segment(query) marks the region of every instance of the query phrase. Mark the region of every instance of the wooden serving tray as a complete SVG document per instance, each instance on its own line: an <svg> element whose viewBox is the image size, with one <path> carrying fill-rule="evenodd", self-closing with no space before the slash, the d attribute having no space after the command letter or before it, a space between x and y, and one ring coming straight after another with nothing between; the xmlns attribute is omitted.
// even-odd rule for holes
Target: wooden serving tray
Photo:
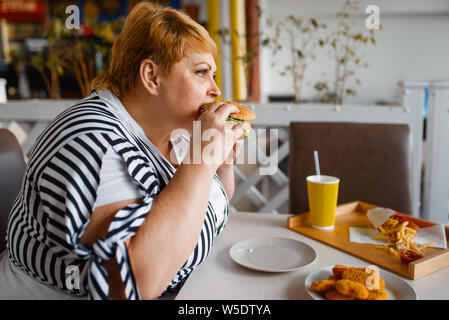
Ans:
<svg viewBox="0 0 449 320"><path fill-rule="evenodd" d="M407 265L401 262L400 257L392 255L382 249L376 248L379 245L369 244L353 243L349 241L349 227L373 228L366 215L367 211L378 206L359 201L349 203L337 206L335 226L332 230L321 230L312 227L308 220L308 213L304 213L293 216L287 217L287 228L307 236L355 256L370 262L378 266L413 280L419 278L448 266L449 266L449 249L428 248L425 253L423 258L414 261ZM435 223L409 216L419 227L424 227L435 225ZM449 240L449 227L445 226L446 240Z"/></svg>

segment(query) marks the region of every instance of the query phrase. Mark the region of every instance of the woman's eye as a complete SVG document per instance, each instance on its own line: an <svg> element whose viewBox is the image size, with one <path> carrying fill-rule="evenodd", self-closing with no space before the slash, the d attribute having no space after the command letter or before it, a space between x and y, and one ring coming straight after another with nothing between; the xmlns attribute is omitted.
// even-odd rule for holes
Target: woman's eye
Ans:
<svg viewBox="0 0 449 320"><path fill-rule="evenodd" d="M208 70L207 69L204 69L196 71L197 75L198 74L204 75L203 76L207 74Z"/></svg>

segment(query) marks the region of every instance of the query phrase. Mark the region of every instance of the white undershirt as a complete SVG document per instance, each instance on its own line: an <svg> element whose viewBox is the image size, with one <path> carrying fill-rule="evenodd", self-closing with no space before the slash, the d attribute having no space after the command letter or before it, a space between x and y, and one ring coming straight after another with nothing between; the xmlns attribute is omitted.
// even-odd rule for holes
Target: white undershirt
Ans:
<svg viewBox="0 0 449 320"><path fill-rule="evenodd" d="M139 189L136 182L128 174L126 166L122 157L111 148L109 148L103 158L100 174L100 183L97 192L97 196L94 207L95 208L115 202L130 199L142 198L145 196L144 191Z"/></svg>
<svg viewBox="0 0 449 320"><path fill-rule="evenodd" d="M132 179L127 170L125 162L120 155L111 148L109 148L103 158L100 174L100 183L97 192L97 196L94 207L95 208L115 202L128 199L143 198L145 195L144 191L138 188L137 182ZM149 141L141 128L133 118L129 114L117 97L109 91L102 90L97 92L100 97L108 103L114 110L119 119L126 123L130 129L144 141ZM226 200L217 181L213 178L209 199L217 215L217 226L223 222L226 205ZM172 161L180 165L187 153L190 143L188 137L177 135L171 140L175 157Z"/></svg>

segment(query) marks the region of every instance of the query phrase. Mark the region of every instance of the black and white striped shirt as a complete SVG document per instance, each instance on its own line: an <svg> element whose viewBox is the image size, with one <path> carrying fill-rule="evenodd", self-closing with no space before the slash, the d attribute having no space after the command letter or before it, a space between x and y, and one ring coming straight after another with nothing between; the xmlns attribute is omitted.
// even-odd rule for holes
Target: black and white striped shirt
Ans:
<svg viewBox="0 0 449 320"><path fill-rule="evenodd" d="M87 296L93 299L106 299L109 291L106 269L101 264L102 260L115 257L118 263L127 299L140 299L124 240L134 235L150 210L154 199L169 182L176 170L151 142L145 141L117 117L110 105L94 91L90 96L60 114L39 137L30 157L21 192L15 201L8 222L7 244L10 261L33 278L77 296ZM81 245L79 240L90 220L96 198L103 155L111 148L124 159L129 174L145 194L141 202L132 204L118 212L109 226L107 236L96 241L91 248ZM229 213L229 204L226 193L217 175L213 179L220 185L226 205L223 220L219 225L213 204L209 201L204 223L195 249L171 282L167 289L175 288L207 257L213 245L214 239L224 227ZM68 267L78 267L80 279L79 289L67 285L66 280Z"/></svg>

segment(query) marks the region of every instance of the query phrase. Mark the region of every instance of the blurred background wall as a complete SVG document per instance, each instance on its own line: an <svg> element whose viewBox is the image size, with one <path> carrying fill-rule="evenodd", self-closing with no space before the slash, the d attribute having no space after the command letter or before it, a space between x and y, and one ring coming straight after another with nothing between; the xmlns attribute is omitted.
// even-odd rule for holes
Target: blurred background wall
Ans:
<svg viewBox="0 0 449 320"><path fill-rule="evenodd" d="M345 103L375 103L381 101L398 102L399 96L398 81L416 81L449 80L449 0L383 0L371 1L363 0L359 2L363 10L369 5L374 4L380 8L380 22L383 29L375 32L376 44L362 49L363 55L369 66L365 69L358 70L357 75L361 83L357 88L357 97L349 96L345 97ZM308 18L312 17L326 24L327 28L323 34L336 26L336 13L345 1L341 0L260 0L260 4L263 8L266 17L271 17L275 20L283 19L290 14L296 17ZM261 67L261 79L262 101L268 101L269 96L290 95L294 92L291 77L282 76L274 69L270 67L272 60L271 54L267 48L262 48ZM307 80L305 84L304 99L314 99L316 93L313 89L313 85L317 80L326 79L333 81L335 64L324 50L317 50L317 59L311 63L306 75ZM277 61L289 60L288 54L284 52L278 56ZM359 16L362 25L369 14ZM265 32L269 32L268 28L261 27Z"/></svg>

